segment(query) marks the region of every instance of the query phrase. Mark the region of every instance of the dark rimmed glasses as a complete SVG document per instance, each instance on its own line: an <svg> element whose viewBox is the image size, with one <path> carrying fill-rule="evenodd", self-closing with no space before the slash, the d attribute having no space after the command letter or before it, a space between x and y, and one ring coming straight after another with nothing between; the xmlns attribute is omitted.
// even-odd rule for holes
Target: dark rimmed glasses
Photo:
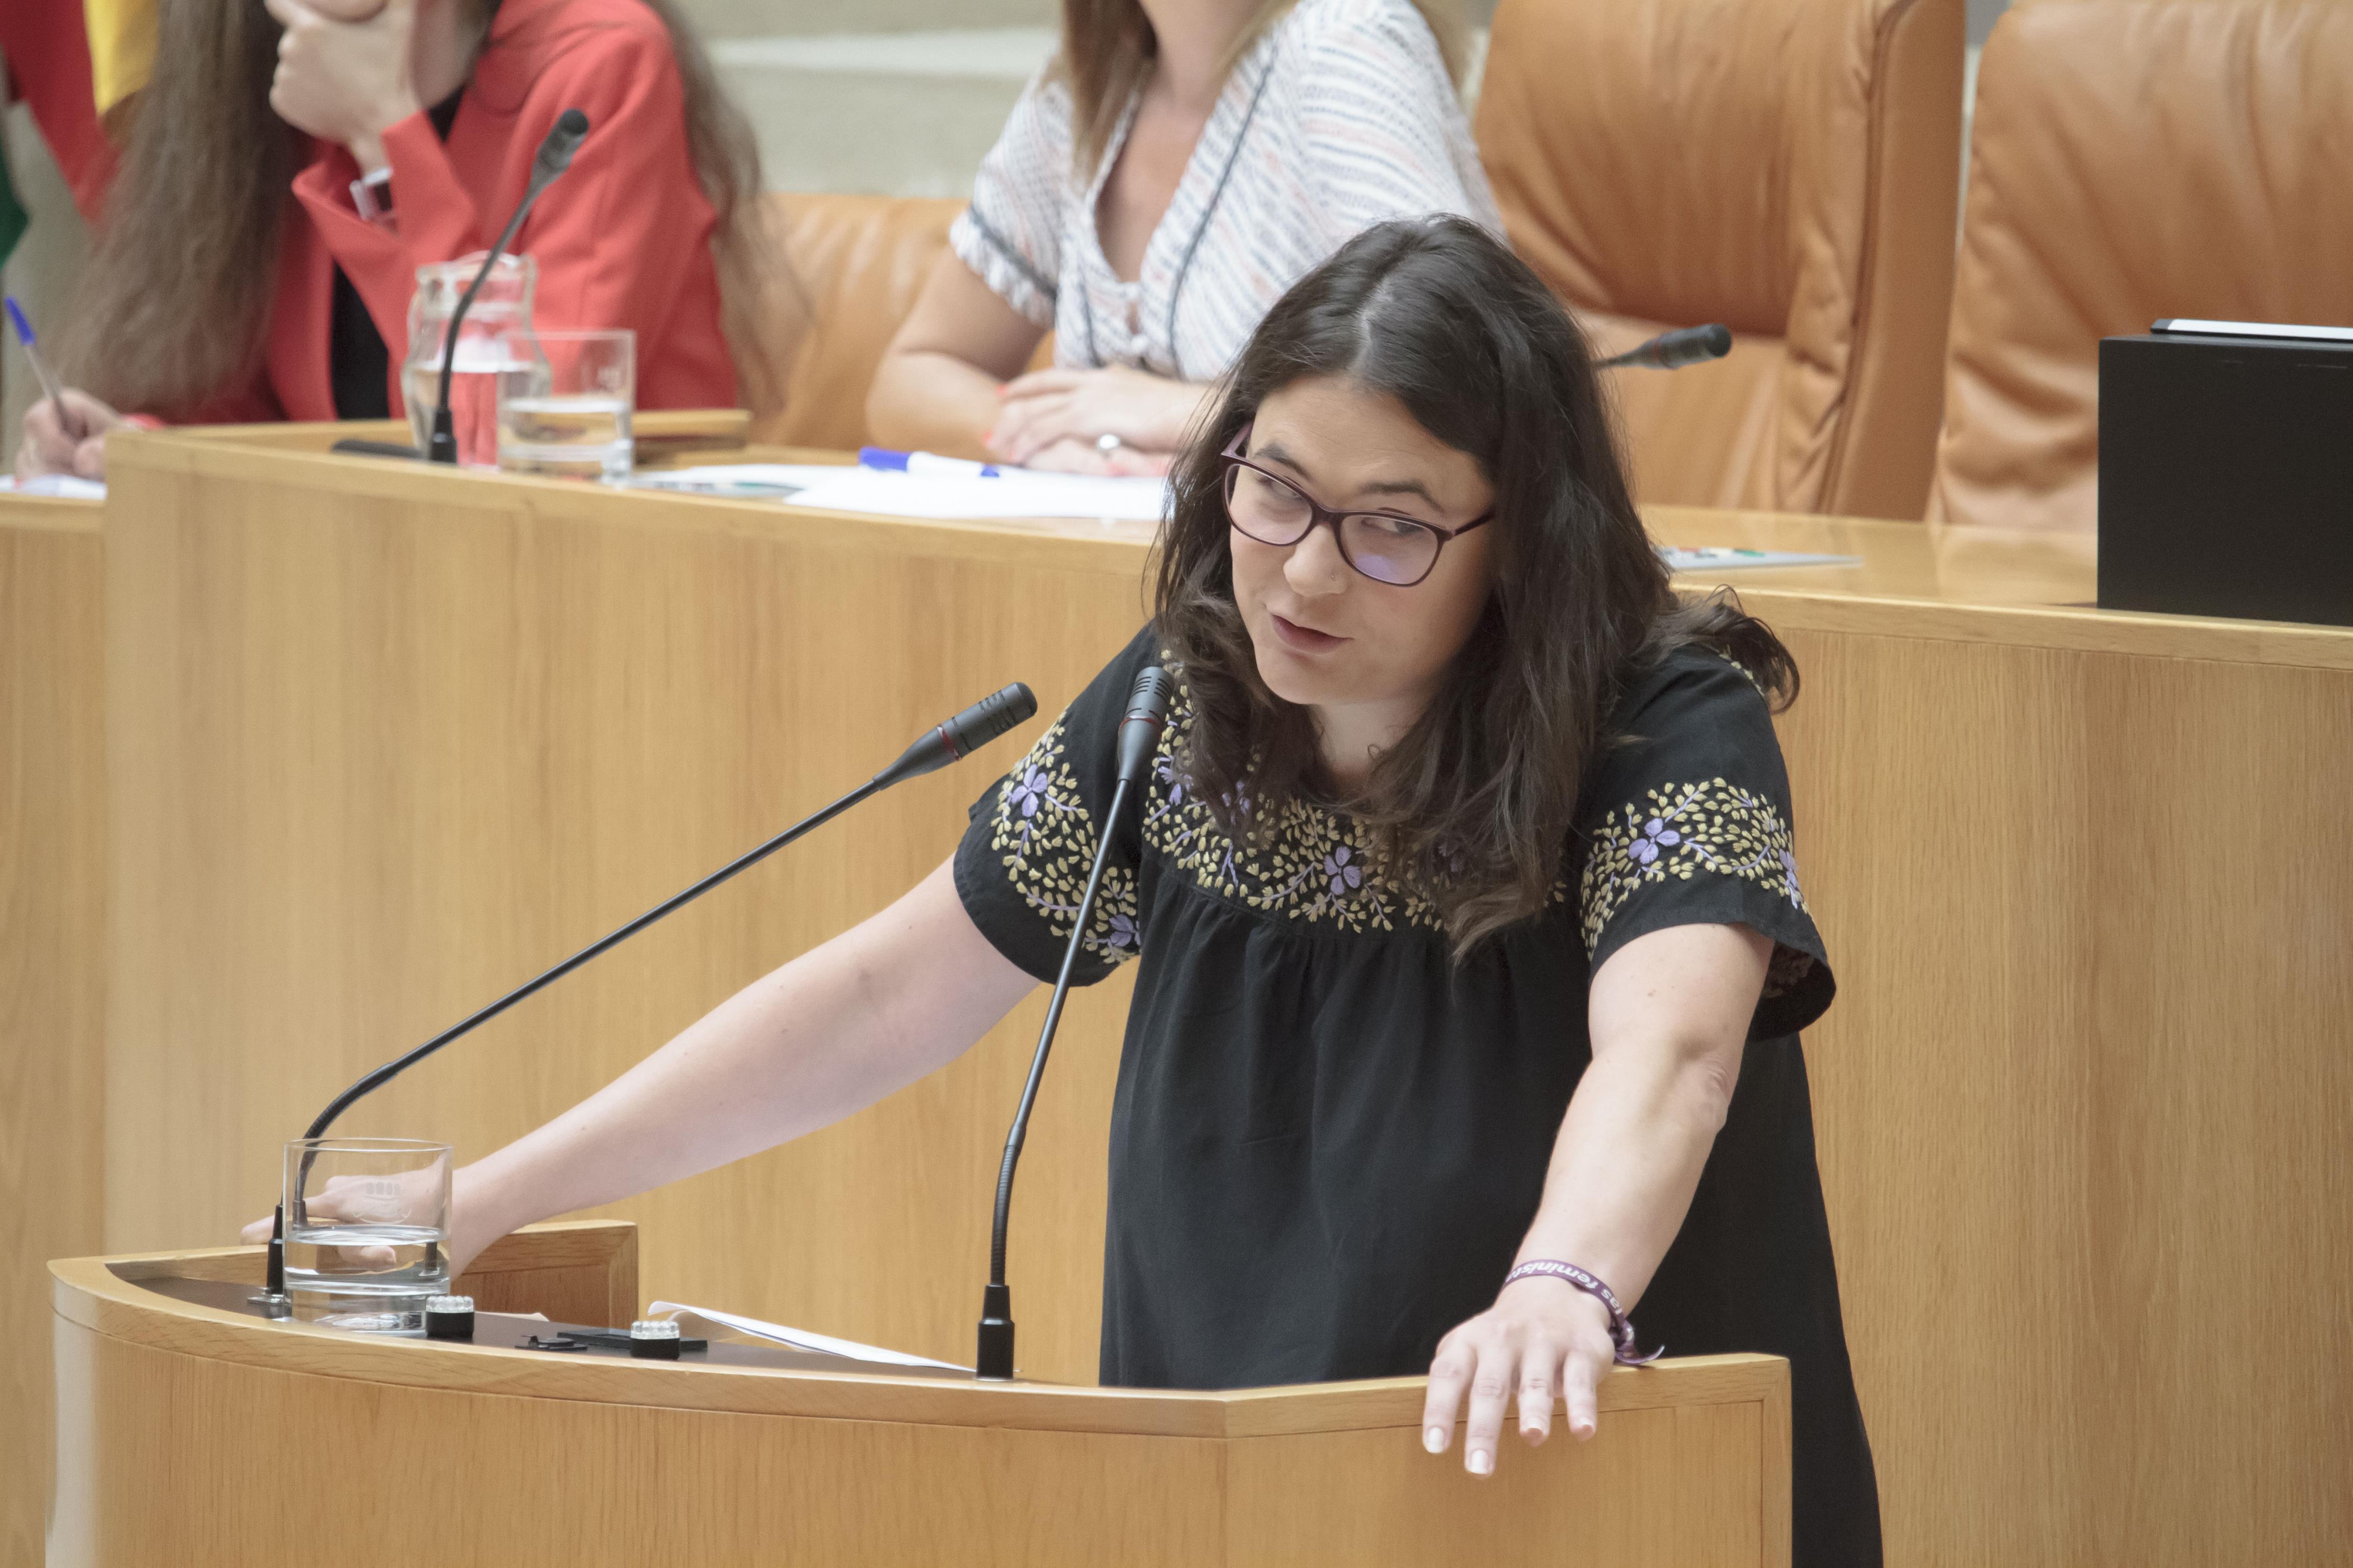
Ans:
<svg viewBox="0 0 2353 1568"><path fill-rule="evenodd" d="M1324 507L1291 481L1249 460L1241 452L1252 430L1246 425L1221 454L1225 506L1233 527L1259 542L1280 547L1299 544L1319 523L1332 527L1341 557L1354 570L1376 582L1397 586L1414 586L1431 574L1445 543L1493 520L1492 510L1451 531L1400 513L1380 510L1343 512Z"/></svg>

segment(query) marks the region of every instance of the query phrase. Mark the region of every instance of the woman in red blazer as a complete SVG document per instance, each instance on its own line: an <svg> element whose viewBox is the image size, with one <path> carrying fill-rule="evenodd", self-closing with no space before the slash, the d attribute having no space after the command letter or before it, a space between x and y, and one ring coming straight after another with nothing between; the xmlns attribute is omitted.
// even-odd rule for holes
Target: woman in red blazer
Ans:
<svg viewBox="0 0 2353 1568"><path fill-rule="evenodd" d="M207 423L397 416L416 269L487 248L522 195L536 148L563 110L581 109L592 128L568 173L542 196L512 247L537 260L536 325L636 330L639 407L764 405L776 384L757 330L773 265L758 226L758 162L748 124L722 97L703 50L667 0L175 0L164 8L156 76L142 96L91 268L65 332L67 371L79 388L29 411L17 470L102 476L102 434L125 417Z"/></svg>

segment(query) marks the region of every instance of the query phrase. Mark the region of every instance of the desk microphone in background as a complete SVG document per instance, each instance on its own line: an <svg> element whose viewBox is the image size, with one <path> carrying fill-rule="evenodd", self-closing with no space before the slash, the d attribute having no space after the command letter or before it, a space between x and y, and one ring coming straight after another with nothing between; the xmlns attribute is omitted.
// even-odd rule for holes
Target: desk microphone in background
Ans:
<svg viewBox="0 0 2353 1568"><path fill-rule="evenodd" d="M454 358L463 320L475 297L542 192L567 169L590 128L586 116L577 109L567 109L560 115L536 153L525 194L475 277L454 309L446 329L444 352L427 456L428 461L453 465L459 460L450 405Z"/></svg>
<svg viewBox="0 0 2353 1568"><path fill-rule="evenodd" d="M923 733L890 766L866 783L416 1048L366 1074L334 1098L311 1124L302 1138L316 1139L352 1104L432 1054L615 946L871 796L904 781L934 772L961 759L1028 721L1038 710L1035 697L1027 686L1016 682ZM255 1299L269 1307L283 1304L286 1208L282 1194L273 1219L265 1295ZM306 1155L297 1192L306 1184L310 1163Z"/></svg>
<svg viewBox="0 0 2353 1568"><path fill-rule="evenodd" d="M1117 773L1115 789L1020 1100L1006 1142L996 1194L991 1237L990 1271L978 1332L976 1376L982 1380L1008 1381L1014 1376L1015 1330L1006 1279L1006 1254L1012 1184L1034 1104L1111 851L1129 799L1145 776L1166 722L1176 683L1161 667L1140 670L1116 735Z"/></svg>
<svg viewBox="0 0 2353 1568"><path fill-rule="evenodd" d="M1622 353L1595 363L1596 370L1625 366L1670 370L1725 356L1734 342L1729 329L1721 322L1665 331Z"/></svg>

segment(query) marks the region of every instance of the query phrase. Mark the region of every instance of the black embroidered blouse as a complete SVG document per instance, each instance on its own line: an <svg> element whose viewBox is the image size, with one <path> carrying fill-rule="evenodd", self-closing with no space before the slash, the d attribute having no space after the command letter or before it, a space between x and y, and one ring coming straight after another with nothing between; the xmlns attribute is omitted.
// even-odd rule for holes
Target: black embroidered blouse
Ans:
<svg viewBox="0 0 2353 1568"><path fill-rule="evenodd" d="M1634 680L1587 782L1551 906L1477 948L1458 973L1431 906L1388 879L1349 817L1303 802L1288 805L1262 848L1238 847L1189 790L1176 765L1190 717L1180 689L1140 818L1115 847L1077 977L1098 981L1126 959L1141 960L1113 1109L1101 1375L1105 1384L1214 1388L1419 1373L1447 1330L1489 1307L1534 1215L1568 1099L1588 1058L1588 976L1635 936L1680 923L1744 923L1778 944L1729 1113L1682 1231L1633 1315L1645 1342L1677 1354L1766 1351L1792 1360L1796 1561L1878 1562L1875 1485L1845 1348L1797 1032L1830 1005L1833 977L1797 876L1784 768L1766 703L1744 670L1715 654L1686 649ZM1148 627L1071 705L1022 762L977 803L954 868L965 910L1005 956L1048 984L1057 973L1112 794L1114 731L1135 674L1157 648Z"/></svg>

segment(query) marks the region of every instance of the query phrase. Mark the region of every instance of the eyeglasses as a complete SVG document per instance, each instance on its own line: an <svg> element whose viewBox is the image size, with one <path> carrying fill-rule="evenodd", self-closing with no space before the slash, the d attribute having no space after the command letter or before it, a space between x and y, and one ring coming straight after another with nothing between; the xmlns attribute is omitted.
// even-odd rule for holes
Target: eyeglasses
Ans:
<svg viewBox="0 0 2353 1568"><path fill-rule="evenodd" d="M1355 571L1377 582L1396 586L1414 586L1430 575L1445 543L1493 520L1492 510L1452 531L1391 511L1337 511L1320 505L1295 484L1248 460L1241 452L1253 428L1246 425L1223 452L1225 504L1232 526L1251 539L1275 547L1299 544L1319 523L1332 527L1341 557Z"/></svg>

